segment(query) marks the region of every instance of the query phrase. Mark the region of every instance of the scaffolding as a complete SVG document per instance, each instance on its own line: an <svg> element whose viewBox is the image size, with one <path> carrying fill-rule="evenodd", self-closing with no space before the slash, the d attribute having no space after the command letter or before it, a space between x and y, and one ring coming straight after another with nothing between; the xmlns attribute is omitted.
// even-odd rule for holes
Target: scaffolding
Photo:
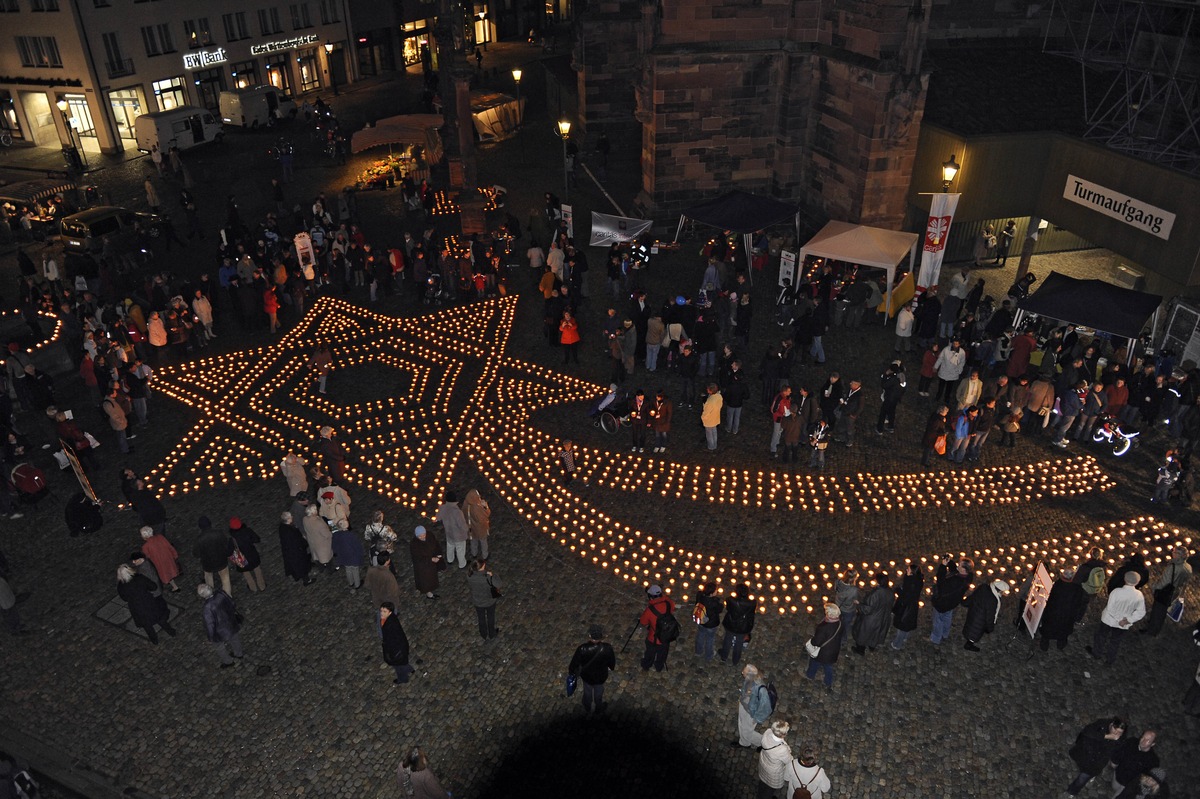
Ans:
<svg viewBox="0 0 1200 799"><path fill-rule="evenodd" d="M1196 17L1200 3L1163 0L1053 0L1043 46L1045 53L1070 58L1081 65L1084 93L1085 138L1103 143L1111 149L1193 174L1200 174L1200 32Z"/></svg>

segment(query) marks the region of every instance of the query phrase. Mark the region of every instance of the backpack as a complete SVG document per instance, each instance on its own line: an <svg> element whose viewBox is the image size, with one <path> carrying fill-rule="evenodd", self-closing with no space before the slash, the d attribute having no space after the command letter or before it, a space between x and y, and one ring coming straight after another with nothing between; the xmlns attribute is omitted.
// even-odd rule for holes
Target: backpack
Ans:
<svg viewBox="0 0 1200 799"><path fill-rule="evenodd" d="M1104 568L1099 567L1094 567L1089 574L1087 580L1083 583L1083 588L1086 593L1090 595L1097 595L1104 584L1106 575Z"/></svg>
<svg viewBox="0 0 1200 799"><path fill-rule="evenodd" d="M44 471L30 463L21 463L10 472L11 481L21 494L36 496L47 489Z"/></svg>
<svg viewBox="0 0 1200 799"><path fill-rule="evenodd" d="M701 600L696 605L692 614L694 622L698 625L703 626L709 619L708 610Z"/></svg>
<svg viewBox="0 0 1200 799"><path fill-rule="evenodd" d="M671 612L664 612L660 613L656 611L653 605L649 605L652 613L656 618L655 637L659 644L670 644L678 638L680 633L680 627L678 621Z"/></svg>
<svg viewBox="0 0 1200 799"><path fill-rule="evenodd" d="M819 767L812 779L807 783L802 783L795 790L792 795L791 799L812 799L812 794L808 787L821 773L821 769ZM799 776L795 769L793 760L793 772L797 777L799 781Z"/></svg>
<svg viewBox="0 0 1200 799"><path fill-rule="evenodd" d="M773 713L777 707L778 703L778 692L773 682L767 682L766 688L770 704L771 713Z"/></svg>

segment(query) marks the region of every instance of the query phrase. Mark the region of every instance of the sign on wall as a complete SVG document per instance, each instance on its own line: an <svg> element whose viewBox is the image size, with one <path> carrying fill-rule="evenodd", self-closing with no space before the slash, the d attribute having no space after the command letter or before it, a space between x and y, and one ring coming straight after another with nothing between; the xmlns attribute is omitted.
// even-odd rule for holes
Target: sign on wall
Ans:
<svg viewBox="0 0 1200 799"><path fill-rule="evenodd" d="M284 50L293 49L317 42L320 36L313 34L309 34L271 42L251 46L250 51L252 55L262 55Z"/></svg>
<svg viewBox="0 0 1200 799"><path fill-rule="evenodd" d="M213 50L184 54L183 58L184 68L189 70L207 68L227 61L227 56L224 48L218 48Z"/></svg>
<svg viewBox="0 0 1200 799"><path fill-rule="evenodd" d="M1129 197L1119 192L1068 174L1063 196L1067 200L1086 207L1164 240L1168 240L1175 220L1175 214Z"/></svg>

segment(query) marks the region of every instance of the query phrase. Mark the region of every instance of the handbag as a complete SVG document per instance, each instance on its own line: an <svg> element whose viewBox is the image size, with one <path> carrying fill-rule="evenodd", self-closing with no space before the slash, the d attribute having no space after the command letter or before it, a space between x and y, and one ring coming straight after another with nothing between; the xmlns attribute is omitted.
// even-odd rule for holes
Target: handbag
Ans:
<svg viewBox="0 0 1200 799"><path fill-rule="evenodd" d="M567 697L572 697L576 690L578 679L577 675L568 674L566 678L566 683L565 688Z"/></svg>
<svg viewBox="0 0 1200 799"><path fill-rule="evenodd" d="M1174 600L1168 609L1167 613L1167 617L1176 623L1180 623L1185 609L1185 604L1183 598L1181 597Z"/></svg>
<svg viewBox="0 0 1200 799"><path fill-rule="evenodd" d="M933 448L938 455L944 455L946 451L947 439L947 435L943 434L938 436L935 440Z"/></svg>
<svg viewBox="0 0 1200 799"><path fill-rule="evenodd" d="M818 657L820 653L820 647L814 645L811 639L805 642L805 649L809 656L813 658Z"/></svg>
<svg viewBox="0 0 1200 799"><path fill-rule="evenodd" d="M490 591L491 597L495 599L501 598L502 594L500 590L493 584L490 578L488 578L487 583L489 587Z"/></svg>
<svg viewBox="0 0 1200 799"><path fill-rule="evenodd" d="M233 551L229 556L229 562L235 567L239 569L247 567L248 561L235 542L233 545Z"/></svg>

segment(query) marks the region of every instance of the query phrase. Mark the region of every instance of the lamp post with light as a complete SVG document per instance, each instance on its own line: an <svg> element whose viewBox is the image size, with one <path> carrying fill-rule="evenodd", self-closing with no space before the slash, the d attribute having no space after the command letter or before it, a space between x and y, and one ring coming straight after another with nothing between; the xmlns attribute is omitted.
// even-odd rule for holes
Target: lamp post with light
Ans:
<svg viewBox="0 0 1200 799"><path fill-rule="evenodd" d="M955 155L951 154L948 161L944 162L941 167L942 169L943 182L942 191L945 193L949 192L951 184L960 168L960 165L955 162Z"/></svg>
<svg viewBox="0 0 1200 799"><path fill-rule="evenodd" d="M520 127L523 115L521 105L521 92L520 88L521 84L521 80L523 72L520 68L513 68L511 73L515 83L517 95L518 118L517 122L517 126Z"/></svg>
<svg viewBox="0 0 1200 799"><path fill-rule="evenodd" d="M567 157L567 142L572 123L564 118L557 123L557 132L562 141L563 149L564 181L564 201L569 199L569 171Z"/></svg>
<svg viewBox="0 0 1200 799"><path fill-rule="evenodd" d="M333 67L332 54L336 46L331 42L326 42L323 46L327 56L327 66L330 78L331 87L335 96L339 96L339 91Z"/></svg>
<svg viewBox="0 0 1200 799"><path fill-rule="evenodd" d="M82 169L86 171L89 167L82 145L81 137L79 138L77 146L75 129L71 123L71 118L68 113L69 105L65 99L60 99L55 103L61 114L64 126L68 134L68 146L74 149Z"/></svg>

